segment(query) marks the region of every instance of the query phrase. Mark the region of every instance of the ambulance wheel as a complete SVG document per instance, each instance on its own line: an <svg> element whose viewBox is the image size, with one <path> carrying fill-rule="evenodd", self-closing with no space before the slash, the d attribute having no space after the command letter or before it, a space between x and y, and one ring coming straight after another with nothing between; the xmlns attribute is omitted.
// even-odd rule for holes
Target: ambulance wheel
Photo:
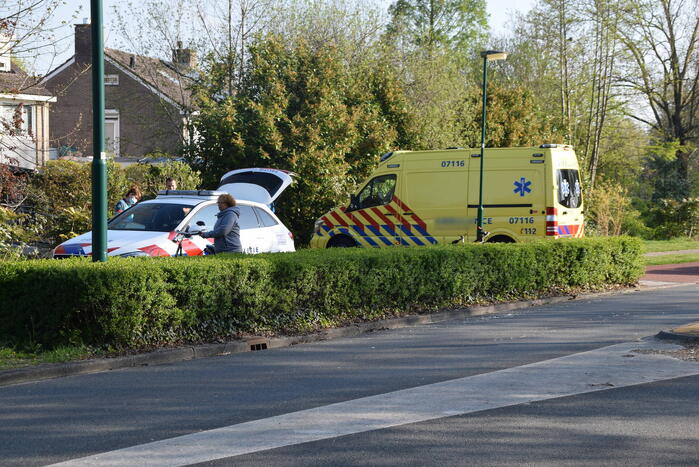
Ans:
<svg viewBox="0 0 699 467"><path fill-rule="evenodd" d="M329 242L327 246L329 248L351 248L357 246L356 242L351 238L347 236L340 235L338 236L334 236Z"/></svg>
<svg viewBox="0 0 699 467"><path fill-rule="evenodd" d="M487 240L487 243L514 243L514 240L510 237L503 235L497 235Z"/></svg>

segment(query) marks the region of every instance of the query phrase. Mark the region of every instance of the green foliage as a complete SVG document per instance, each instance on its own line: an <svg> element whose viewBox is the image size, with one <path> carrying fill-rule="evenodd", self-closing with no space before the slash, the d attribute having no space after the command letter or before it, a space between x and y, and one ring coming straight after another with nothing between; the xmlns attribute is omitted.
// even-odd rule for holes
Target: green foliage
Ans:
<svg viewBox="0 0 699 467"><path fill-rule="evenodd" d="M539 106L534 96L525 88L517 86L505 86L499 85L495 82L490 82L487 91L487 120L486 147L519 147L538 146L544 143L563 143L561 136L555 134L549 119L541 118ZM482 118L480 112L473 109L482 109L482 90L474 86L469 89L463 104L464 110L460 119L460 128L462 139L462 145L466 147L480 147Z"/></svg>
<svg viewBox="0 0 699 467"><path fill-rule="evenodd" d="M2 230L15 243L45 242L52 245L91 230L92 220L91 165L68 161L59 160L49 162L26 184L25 193L29 212L14 218L12 225L14 230L10 230L10 224ZM164 188L165 179L170 176L178 180L178 189L197 189L201 183L201 176L186 164L179 162L175 162L159 165L133 165L125 170L112 161L107 161L108 211L121 199L130 185L135 183L142 187L146 198L155 196L158 190Z"/></svg>
<svg viewBox="0 0 699 467"><path fill-rule="evenodd" d="M409 145L412 133L403 93L394 73L389 69L366 65L349 67L334 48L315 49L302 42L288 44L276 36L261 39L250 47L248 68L238 93L219 101L210 97L207 89L200 90L201 110L197 120L199 139L190 152L190 158L198 158L205 185L215 185L222 174L231 169L245 167L271 167L289 170L299 174L299 178L277 204L277 212L301 243L306 243L310 237L314 219L346 198L357 183L367 176L378 161L379 155L401 145Z"/></svg>
<svg viewBox="0 0 699 467"><path fill-rule="evenodd" d="M303 333L327 327L445 307L540 296L569 291L635 283L643 272L640 241L624 237L549 242L447 246L415 248L307 250L289 254L268 254L255 256L227 255L184 258L112 258L106 263L92 263L87 259L47 260L0 263L0 341L0 345L49 348L60 345L91 345L129 348L223 338L249 333Z"/></svg>
<svg viewBox="0 0 699 467"><path fill-rule="evenodd" d="M644 163L644 170L641 179L647 186L646 191L651 192L644 197L654 202L664 199L671 199L680 200L686 197L686 194L692 192L692 180L682 175L683 169L683 163L676 155L672 146L668 149L664 151L661 146L650 147L649 154Z"/></svg>
<svg viewBox="0 0 699 467"><path fill-rule="evenodd" d="M430 52L441 49L446 49L449 53L465 54L469 52L474 45L483 42L488 27L487 22L486 1L480 0L397 0L389 8L391 22L388 27L387 36L402 38L415 47Z"/></svg>
<svg viewBox="0 0 699 467"><path fill-rule="evenodd" d="M56 243L91 229L91 213L92 205L91 182L91 165L68 161L50 161L32 180L29 202L35 217L39 219L44 225L44 230L40 233L41 239L50 243ZM129 182L120 166L112 161L107 161L108 210L122 197L128 186Z"/></svg>
<svg viewBox="0 0 699 467"><path fill-rule="evenodd" d="M649 220L648 224L655 229L654 236L657 239L684 238L699 238L699 197L679 200L669 199L659 200L648 214Z"/></svg>
<svg viewBox="0 0 699 467"><path fill-rule="evenodd" d="M192 190L200 188L202 183L200 173L187 164L182 162L175 161L164 164L134 164L126 167L125 174L130 183L136 183L141 189L144 200L155 198L159 190L165 189L165 181L169 176L177 181L177 189L184 190Z"/></svg>
<svg viewBox="0 0 699 467"><path fill-rule="evenodd" d="M21 258L21 253L24 246L33 239L30 233L23 226L22 220L27 216L16 213L9 209L0 206L0 259L17 259Z"/></svg>
<svg viewBox="0 0 699 467"><path fill-rule="evenodd" d="M633 208L629 191L626 187L613 181L603 180L595 185L594 189L588 192L586 200L586 227L590 233L605 236L613 236L623 234L646 238L652 234L652 230L645 226L638 211Z"/></svg>

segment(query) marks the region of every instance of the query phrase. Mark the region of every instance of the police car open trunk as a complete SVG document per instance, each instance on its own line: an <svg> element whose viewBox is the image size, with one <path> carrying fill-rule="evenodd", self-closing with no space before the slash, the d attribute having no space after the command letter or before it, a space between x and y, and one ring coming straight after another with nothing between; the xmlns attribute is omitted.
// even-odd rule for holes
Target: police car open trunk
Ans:
<svg viewBox="0 0 699 467"><path fill-rule="evenodd" d="M291 172L283 170L266 168L248 168L229 171L221 177L219 191L224 191L232 195L235 199L239 199L257 202L262 204L271 205L288 186L292 184L295 174Z"/></svg>

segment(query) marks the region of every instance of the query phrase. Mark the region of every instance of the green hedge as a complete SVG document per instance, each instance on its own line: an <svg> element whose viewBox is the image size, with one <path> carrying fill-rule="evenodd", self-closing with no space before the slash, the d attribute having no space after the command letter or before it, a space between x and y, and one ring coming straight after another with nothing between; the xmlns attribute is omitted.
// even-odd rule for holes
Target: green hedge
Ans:
<svg viewBox="0 0 699 467"><path fill-rule="evenodd" d="M411 248L306 250L291 254L271 254L252 256L225 255L187 258L111 258L104 264L83 259L0 262L0 344L17 346L79 344L134 348L180 342L195 342L246 333L297 333L364 320L383 318L418 311L430 311L441 307L517 299L585 289L599 289L611 284L626 285L635 283L643 272L640 240L622 237L518 244L494 244Z"/></svg>

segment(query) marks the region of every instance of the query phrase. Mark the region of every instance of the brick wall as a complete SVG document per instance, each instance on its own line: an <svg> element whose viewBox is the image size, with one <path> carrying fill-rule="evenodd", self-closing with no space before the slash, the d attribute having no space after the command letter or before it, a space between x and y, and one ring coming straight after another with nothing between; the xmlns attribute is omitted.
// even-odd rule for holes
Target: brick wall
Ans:
<svg viewBox="0 0 699 467"><path fill-rule="evenodd" d="M182 117L178 109L141 84L138 80L133 78L127 67L125 72L113 65L105 55L105 75L118 75L119 82L118 86L105 86L105 108L119 111L120 141L119 139L120 156L140 156L155 151L174 153L180 150L182 139ZM76 25L75 62L47 81L45 85L58 99L50 108L50 131L52 147L71 146L76 148L85 156L92 155L92 87L89 25Z"/></svg>

